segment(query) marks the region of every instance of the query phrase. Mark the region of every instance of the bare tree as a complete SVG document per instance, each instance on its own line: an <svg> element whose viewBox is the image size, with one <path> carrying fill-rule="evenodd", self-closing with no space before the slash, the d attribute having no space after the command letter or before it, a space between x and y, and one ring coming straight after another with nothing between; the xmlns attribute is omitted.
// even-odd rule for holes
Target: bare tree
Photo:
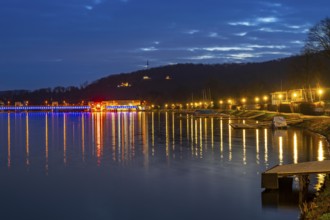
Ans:
<svg viewBox="0 0 330 220"><path fill-rule="evenodd" d="M303 52L306 54L321 52L325 54L326 56L330 58L330 18L328 17L319 22L315 25L309 30L307 40Z"/></svg>

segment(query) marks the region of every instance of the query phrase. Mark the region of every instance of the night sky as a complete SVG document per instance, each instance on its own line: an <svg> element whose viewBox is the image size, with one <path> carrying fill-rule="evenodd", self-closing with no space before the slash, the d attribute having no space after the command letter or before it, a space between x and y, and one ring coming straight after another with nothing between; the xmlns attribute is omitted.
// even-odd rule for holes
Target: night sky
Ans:
<svg viewBox="0 0 330 220"><path fill-rule="evenodd" d="M91 82L107 75L128 72L144 69L148 59L150 67L181 63L207 63L257 62L286 57L300 53L310 27L322 19L330 15L330 0L282 0L278 1L250 0L162 0L4 0L0 0L0 90L17 89L33 89L60 86L78 86L87 81Z"/></svg>

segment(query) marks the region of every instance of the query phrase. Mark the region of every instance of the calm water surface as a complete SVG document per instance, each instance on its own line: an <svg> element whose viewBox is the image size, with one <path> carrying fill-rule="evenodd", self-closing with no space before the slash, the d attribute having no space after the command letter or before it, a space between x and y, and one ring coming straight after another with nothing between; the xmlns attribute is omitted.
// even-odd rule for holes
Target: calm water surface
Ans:
<svg viewBox="0 0 330 220"><path fill-rule="evenodd" d="M173 219L299 219L298 182L294 179L292 192L266 194L260 187L261 173L275 165L329 159L328 144L323 138L305 131L293 129L274 131L267 129L234 130L228 124L234 121L226 119L210 118L206 119L171 113L148 113L136 112L132 113L0 113L0 219ZM311 180L310 191L315 191L323 181L323 175L318 175Z"/></svg>

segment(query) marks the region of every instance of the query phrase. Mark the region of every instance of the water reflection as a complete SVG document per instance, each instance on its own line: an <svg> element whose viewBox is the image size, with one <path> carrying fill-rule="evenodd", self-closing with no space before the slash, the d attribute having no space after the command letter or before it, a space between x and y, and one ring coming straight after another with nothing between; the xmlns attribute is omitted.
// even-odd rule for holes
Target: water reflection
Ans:
<svg viewBox="0 0 330 220"><path fill-rule="evenodd" d="M81 145L82 157L82 161L85 162L85 119L83 113L81 116Z"/></svg>
<svg viewBox="0 0 330 220"><path fill-rule="evenodd" d="M317 174L316 177L317 175L316 179L317 177L317 182L314 187L315 190L317 191L321 190L322 187L325 180L325 178L326 174ZM323 140L319 140L318 147L318 155L317 159L318 161L322 161L326 158L325 157L323 146Z"/></svg>
<svg viewBox="0 0 330 220"><path fill-rule="evenodd" d="M241 135L243 135L242 139L243 143L243 163L245 166L247 162L245 161L247 161L246 156L246 129L244 129L242 130L243 134Z"/></svg>
<svg viewBox="0 0 330 220"><path fill-rule="evenodd" d="M142 137L143 147L144 163L144 167L148 167L149 165L149 137L148 132L149 134L148 123L148 118L146 114L143 114L142 117Z"/></svg>
<svg viewBox="0 0 330 220"><path fill-rule="evenodd" d="M256 163L259 164L259 159L260 161L259 154L259 129L256 129Z"/></svg>
<svg viewBox="0 0 330 220"><path fill-rule="evenodd" d="M283 138L281 135L279 138L279 165L282 165L283 163Z"/></svg>
<svg viewBox="0 0 330 220"><path fill-rule="evenodd" d="M8 120L7 125L7 165L9 169L11 165L11 130L10 113L8 113L7 116L8 117L7 122Z"/></svg>
<svg viewBox="0 0 330 220"><path fill-rule="evenodd" d="M48 169L49 169L48 165L49 151L49 147L48 142L49 144L48 137L48 114L45 114L45 161L46 159L45 166L46 174L48 174Z"/></svg>
<svg viewBox="0 0 330 220"><path fill-rule="evenodd" d="M29 145L29 114L27 113L25 114L26 126L26 165L29 166L30 164L29 156L30 152Z"/></svg>
<svg viewBox="0 0 330 220"><path fill-rule="evenodd" d="M166 150L166 156L168 159L169 155L169 127L168 116L168 112L166 112L165 115L165 134Z"/></svg>
<svg viewBox="0 0 330 220"><path fill-rule="evenodd" d="M297 141L298 143L297 139L297 135L295 131L293 136L294 148L294 162L295 164L298 163L298 145Z"/></svg>
<svg viewBox="0 0 330 220"><path fill-rule="evenodd" d="M66 117L66 113L64 113L63 116L63 161L66 166L67 160L67 132Z"/></svg>
<svg viewBox="0 0 330 220"><path fill-rule="evenodd" d="M232 123L230 119L228 121L228 145L229 151L228 149L229 153L229 161L233 160L232 159L232 127L229 125Z"/></svg>
<svg viewBox="0 0 330 220"><path fill-rule="evenodd" d="M151 127L152 127L151 133L152 141L152 156L154 156L155 150L154 148L155 144L155 133L154 118L154 112L152 112L152 123ZM132 133L133 135L132 130L130 126L130 132L132 136ZM181 132L181 128L180 126L180 130ZM132 120L132 118L129 119ZM180 122L181 124L181 119Z"/></svg>
<svg viewBox="0 0 330 220"><path fill-rule="evenodd" d="M172 112L172 117L171 115L172 121L172 148L174 152L175 149L175 114L176 113Z"/></svg>
<svg viewBox="0 0 330 220"><path fill-rule="evenodd" d="M268 129L264 129L264 159L266 167L267 169L268 167Z"/></svg>
<svg viewBox="0 0 330 220"><path fill-rule="evenodd" d="M96 113L94 113L96 118L95 123L95 135L96 139L95 141L96 145L95 147L96 151L97 163L99 165L101 164L101 160L103 144L102 145L103 137L103 124L102 126L103 120L101 120L101 114L103 113L98 112ZM118 133L120 136L120 128L119 126ZM120 117L118 117L118 120L120 120ZM120 145L118 147L120 150ZM119 123L118 125L120 125Z"/></svg>
<svg viewBox="0 0 330 220"><path fill-rule="evenodd" d="M202 133L203 135L202 122L202 118L199 118L199 129L200 127L199 131L200 135L199 140L200 138L199 143L199 157L202 158L203 158L203 137ZM198 150L197 144L196 147L196 153ZM198 143L198 138L196 141L196 144ZM195 155L198 156L198 154ZM197 133L196 136L197 138Z"/></svg>
<svg viewBox="0 0 330 220"><path fill-rule="evenodd" d="M228 124L233 123L232 119L212 118L197 118L192 115L178 114L173 112L157 113L138 112L104 113L78 113L74 114L66 113L44 113L40 120L34 113L24 113L24 121L15 114L5 114L5 120L7 131L7 166L12 167L12 133L11 118L15 117L15 122L24 123L25 161L26 166L31 166L30 147L31 135L43 133L45 137L40 144L44 146L45 170L49 172L49 160L52 156L50 146L58 145L58 140L62 140L62 160L65 165L78 154L82 163L95 157L98 167L110 157L113 161L121 163L132 160L142 154L144 167L148 167L151 162L150 157L164 157L168 160L179 155L181 159L187 156L184 152L189 153L193 158L204 159L210 155L217 160L232 162L240 160L243 165L250 163L259 165L266 169L270 165L293 163L315 160L321 161L328 158L328 153L325 149L325 141L321 138L299 130L292 129L271 131L267 129L249 129L235 130ZM35 122L43 120L43 126L36 126ZM38 140L33 140L33 146L38 146ZM74 148L79 144L80 148Z"/></svg>
<svg viewBox="0 0 330 220"><path fill-rule="evenodd" d="M4 166L6 172L24 171L28 165L29 173L33 172L61 179L56 174L67 171L75 177L76 173L86 174L86 189L97 181L96 186L100 186L100 195L110 189L117 191L116 184L120 182L120 188L126 189L133 186L131 183L121 188L123 182L134 182L134 186L131 190L139 184L144 186L138 189L155 191L148 185L156 183L163 191L156 189L161 195L172 193L173 186L189 186L180 188L179 192L186 190L178 200L188 202L180 199L189 198L198 189L202 189L201 194L212 195L208 198L217 198L213 204L217 204L223 200L241 207L249 201L254 213L260 213L260 200L263 206L272 205L276 207L296 207L298 213L297 203L299 196L294 187L291 191L267 194L263 193L260 198L260 173L272 166L279 164L298 163L306 161L325 160L329 158L327 142L322 138L307 132L291 128L287 130L253 129L234 130L228 123L236 122L236 119L215 118L199 118L192 115L180 114L169 112L110 112L106 113L12 113L8 114L0 113L0 127L3 131L0 135L0 166ZM320 188L324 180L324 175L320 174L314 177L310 189L315 190ZM96 177L95 181L88 182L91 176ZM104 181L104 188L98 183ZM162 177L170 177L163 181Z"/></svg>
<svg viewBox="0 0 330 220"><path fill-rule="evenodd" d="M322 140L320 140L318 146L318 159L317 157L318 161L323 161L324 159L324 155L323 144Z"/></svg>
<svg viewBox="0 0 330 220"><path fill-rule="evenodd" d="M223 121L221 118L220 123L220 156L222 160L223 158Z"/></svg>
<svg viewBox="0 0 330 220"><path fill-rule="evenodd" d="M112 141L112 158L115 162L116 160L116 131L115 118L114 114L115 116L115 113L111 113L111 119L112 129L111 127L112 135L111 137Z"/></svg>

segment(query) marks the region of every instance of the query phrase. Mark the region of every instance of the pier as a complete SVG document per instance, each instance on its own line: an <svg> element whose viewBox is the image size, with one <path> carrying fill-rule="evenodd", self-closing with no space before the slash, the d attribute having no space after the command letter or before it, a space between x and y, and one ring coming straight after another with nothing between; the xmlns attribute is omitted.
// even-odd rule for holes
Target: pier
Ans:
<svg viewBox="0 0 330 220"><path fill-rule="evenodd" d="M272 168L262 173L261 186L266 189L280 189L280 182L288 177L294 176L298 176L300 189L301 190L305 189L309 182L308 177L311 174L322 174L320 173L329 174L330 172L330 160L326 160L322 161L316 161L299 163L295 164L279 165Z"/></svg>

